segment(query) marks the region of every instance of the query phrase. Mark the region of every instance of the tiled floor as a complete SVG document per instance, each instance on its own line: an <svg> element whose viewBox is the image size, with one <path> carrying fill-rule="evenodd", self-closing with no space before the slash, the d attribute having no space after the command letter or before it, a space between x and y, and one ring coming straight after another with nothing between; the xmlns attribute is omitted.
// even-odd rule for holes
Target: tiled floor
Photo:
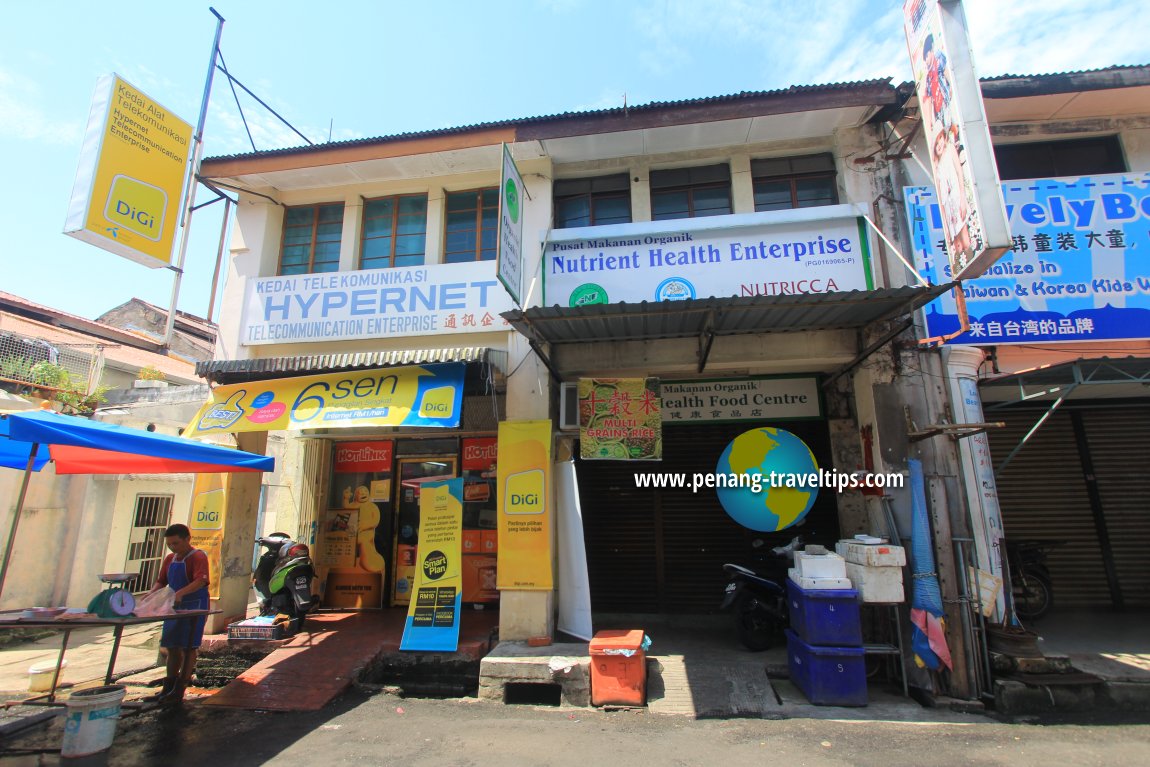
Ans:
<svg viewBox="0 0 1150 767"><path fill-rule="evenodd" d="M397 608L383 611L323 613L308 618L308 630L273 652L218 692L204 700L204 705L282 711L317 711L345 690L354 680L355 674L377 656L398 652L407 610ZM480 658L490 649L492 631L498 624L498 612L485 611L462 614L458 652Z"/></svg>

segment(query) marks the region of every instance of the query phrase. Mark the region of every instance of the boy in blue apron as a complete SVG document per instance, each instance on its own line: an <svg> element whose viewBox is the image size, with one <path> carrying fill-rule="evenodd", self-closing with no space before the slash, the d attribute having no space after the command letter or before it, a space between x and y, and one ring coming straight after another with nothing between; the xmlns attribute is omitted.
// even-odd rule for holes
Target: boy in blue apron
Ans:
<svg viewBox="0 0 1150 767"><path fill-rule="evenodd" d="M170 552L163 561L153 591L166 587L175 591L174 608L178 610L209 610L208 584L210 580L207 554L191 546L189 528L182 524L174 524L165 529L165 542ZM166 678L157 699L161 701L176 701L181 699L193 673L206 622L206 616L164 620L160 646L167 650Z"/></svg>

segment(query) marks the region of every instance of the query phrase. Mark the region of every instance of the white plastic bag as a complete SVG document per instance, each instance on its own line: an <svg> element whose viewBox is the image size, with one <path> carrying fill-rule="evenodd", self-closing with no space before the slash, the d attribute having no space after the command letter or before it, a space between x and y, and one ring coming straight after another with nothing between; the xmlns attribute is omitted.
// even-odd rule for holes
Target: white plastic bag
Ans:
<svg viewBox="0 0 1150 767"><path fill-rule="evenodd" d="M166 587L146 595L137 602L134 614L139 617L151 617L163 615L169 615L174 612L175 592L170 588Z"/></svg>

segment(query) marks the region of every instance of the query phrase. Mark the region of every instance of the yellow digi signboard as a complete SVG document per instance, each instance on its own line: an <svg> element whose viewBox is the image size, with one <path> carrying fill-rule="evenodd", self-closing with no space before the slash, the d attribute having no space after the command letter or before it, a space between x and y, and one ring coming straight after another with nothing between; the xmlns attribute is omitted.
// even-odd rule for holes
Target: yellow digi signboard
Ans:
<svg viewBox="0 0 1150 767"><path fill-rule="evenodd" d="M81 156L64 230L66 234L152 268L169 266L193 131L193 127L114 74L104 77L98 82L81 151Z"/></svg>
<svg viewBox="0 0 1150 767"><path fill-rule="evenodd" d="M499 424L497 478L499 490L498 500L497 585L499 589L524 590L550 590L553 586L550 497L552 421L504 421Z"/></svg>
<svg viewBox="0 0 1150 767"><path fill-rule="evenodd" d="M194 479L192 505L188 523L191 534L191 545L204 551L209 560L209 597L216 599L220 598L220 583L222 572L222 548L225 522L228 474L196 474Z"/></svg>

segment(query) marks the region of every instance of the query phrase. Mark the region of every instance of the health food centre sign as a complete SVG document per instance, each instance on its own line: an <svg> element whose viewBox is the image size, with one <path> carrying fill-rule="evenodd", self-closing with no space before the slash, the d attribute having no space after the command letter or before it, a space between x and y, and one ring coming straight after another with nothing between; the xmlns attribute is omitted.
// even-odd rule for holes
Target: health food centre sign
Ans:
<svg viewBox="0 0 1150 767"><path fill-rule="evenodd" d="M840 205L809 209L720 216L683 220L650 222L564 229L552 232L544 253L544 304L569 307L620 302L663 301L713 297L826 293L873 289L864 219L854 205Z"/></svg>
<svg viewBox="0 0 1150 767"><path fill-rule="evenodd" d="M985 345L1138 339L1150 338L1150 172L1069 178L1012 181L1002 185L1013 238L1013 249L979 278L962 282L971 329L952 340L952 344ZM952 280L943 245L943 226L934 189L908 186L904 192L917 267L934 283ZM933 336L954 332L960 326L954 299L949 292L924 308L928 332Z"/></svg>
<svg viewBox="0 0 1150 767"><path fill-rule="evenodd" d="M514 308L510 298L497 280L494 262L474 262L251 279L247 286L241 342L246 345L348 340L508 330L509 324L498 315Z"/></svg>

